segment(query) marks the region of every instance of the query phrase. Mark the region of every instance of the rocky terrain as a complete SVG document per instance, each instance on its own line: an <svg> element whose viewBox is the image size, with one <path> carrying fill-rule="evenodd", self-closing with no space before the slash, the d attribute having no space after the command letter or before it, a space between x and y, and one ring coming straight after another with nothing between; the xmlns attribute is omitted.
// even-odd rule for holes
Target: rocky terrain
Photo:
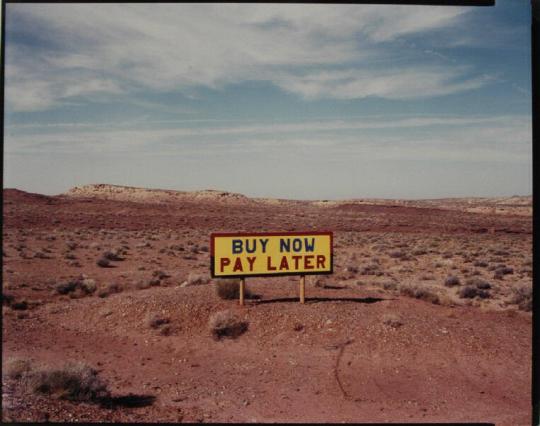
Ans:
<svg viewBox="0 0 540 426"><path fill-rule="evenodd" d="M255 199L223 191L184 192L89 184L54 197L4 188L3 263L3 421L275 422L400 422L484 421L504 425L530 425L532 254L531 197L425 200L379 200L307 201ZM209 233L239 231L271 231L334 231L335 274L307 279L305 305L298 304L298 277L254 278L246 280L251 296L242 308L235 299L222 299L215 290L220 284L209 276ZM108 387L105 396L70 397L35 383L47 376L39 368L65 372L70 362L81 362L90 367L98 378ZM243 326L236 336L216 338L221 312Z"/></svg>

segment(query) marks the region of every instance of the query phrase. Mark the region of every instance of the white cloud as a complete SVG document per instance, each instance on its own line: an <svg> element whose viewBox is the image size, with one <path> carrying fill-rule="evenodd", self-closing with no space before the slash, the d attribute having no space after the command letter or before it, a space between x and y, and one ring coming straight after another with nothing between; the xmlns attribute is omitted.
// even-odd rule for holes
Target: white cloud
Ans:
<svg viewBox="0 0 540 426"><path fill-rule="evenodd" d="M5 71L5 95L8 108L14 111L35 111L44 110L58 105L67 100L76 96L86 96L104 95L109 96L123 93L119 82L107 77L101 77L87 71L74 72L73 70L64 71L50 68L43 59L36 58L32 61L25 60L25 65L7 65Z"/></svg>
<svg viewBox="0 0 540 426"><path fill-rule="evenodd" d="M413 68L402 68L386 70L374 70L366 71L354 69L335 71L322 71L299 76L288 75L278 80L276 84L289 91L299 94L308 99L322 98L355 99L369 97L378 97L390 99L415 99L449 94L479 88L492 79L488 76L483 76L470 79L460 79L462 73L455 69L441 68L428 68L417 67Z"/></svg>
<svg viewBox="0 0 540 426"><path fill-rule="evenodd" d="M479 162L500 161L530 163L531 153L531 118L525 116L465 117L440 117L375 118L360 120L345 120L315 121L273 125L258 124L212 127L183 127L160 129L139 128L86 130L63 128L47 132L34 132L30 134L6 134L5 149L7 154L90 154L149 155L166 156L175 155L196 157L203 161L206 156L225 156L230 158L232 151L244 156L254 152L262 158L282 156L285 149L289 155L305 156L307 162L310 158L329 160L356 158L429 160L435 158L447 161Z"/></svg>
<svg viewBox="0 0 540 426"><path fill-rule="evenodd" d="M149 132L163 136L209 136L269 134L299 132L324 132L331 131L373 129L396 129L419 128L437 126L487 126L495 126L502 122L505 123L505 127L522 127L527 131L531 119L522 116L465 117L437 116L399 117L377 116L369 116L356 119L340 120L332 120L324 119L287 123L267 124L263 123L221 126L214 126L224 120L186 120L165 122L157 121L152 121L141 124L135 121L107 123L79 123L71 122L67 123L25 124L14 124L9 127L13 132L27 129L40 131L48 129L81 128L90 128L92 133L109 132L122 126L132 130L128 131L136 133ZM158 130L148 129L148 125L161 124L176 125ZM208 124L203 127L192 127L184 125L201 121Z"/></svg>
<svg viewBox="0 0 540 426"><path fill-rule="evenodd" d="M21 16L40 23L41 36L55 41L56 49L39 51L36 55L11 50L7 56L12 70L18 67L18 72L6 72L7 106L16 111L44 109L62 102L71 97L101 93L118 94L129 88L141 87L156 90L183 90L197 85L215 88L247 80L267 80L280 87L308 98L323 97L346 99L368 96L378 96L394 99L442 95L479 87L487 81L483 78L464 78L459 68L398 67L391 69L364 69L358 62L385 56L385 48L398 37L419 33L455 24L468 9L456 7L394 7L359 5L220 5L161 4L157 5L71 4L10 4L7 18Z"/></svg>

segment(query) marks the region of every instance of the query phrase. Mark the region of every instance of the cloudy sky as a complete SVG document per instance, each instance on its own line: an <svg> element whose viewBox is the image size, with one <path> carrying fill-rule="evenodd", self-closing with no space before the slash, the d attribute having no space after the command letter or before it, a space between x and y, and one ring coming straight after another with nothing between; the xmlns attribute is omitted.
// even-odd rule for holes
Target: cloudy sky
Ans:
<svg viewBox="0 0 540 426"><path fill-rule="evenodd" d="M452 7L348 5L76 4L6 4L4 186L48 194L61 193L78 184L103 183L184 190L221 189L257 196L306 199L378 197L391 198L431 198L455 196L493 196L531 193L531 131L530 0L497 0L495 7Z"/></svg>

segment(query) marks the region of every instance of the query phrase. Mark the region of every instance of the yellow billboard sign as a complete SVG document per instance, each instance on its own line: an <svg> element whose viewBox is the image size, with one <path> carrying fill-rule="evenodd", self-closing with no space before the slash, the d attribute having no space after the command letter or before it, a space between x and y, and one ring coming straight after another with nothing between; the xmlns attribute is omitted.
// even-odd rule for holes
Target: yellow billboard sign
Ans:
<svg viewBox="0 0 540 426"><path fill-rule="evenodd" d="M329 274L333 272L333 236L331 232L289 232L287 233L216 233L211 235L211 271L212 277L235 277L281 275Z"/></svg>

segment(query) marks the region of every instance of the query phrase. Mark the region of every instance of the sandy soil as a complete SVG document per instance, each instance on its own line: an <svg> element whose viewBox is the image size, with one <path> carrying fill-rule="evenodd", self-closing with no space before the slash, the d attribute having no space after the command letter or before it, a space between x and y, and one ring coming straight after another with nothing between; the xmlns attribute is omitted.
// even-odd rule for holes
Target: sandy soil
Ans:
<svg viewBox="0 0 540 426"><path fill-rule="evenodd" d="M523 296L532 285L532 217L523 212L527 199L475 200L476 213L452 205L448 199L439 202L372 203L364 201L314 202L254 199L223 192L177 193L94 185L54 197L4 189L3 268L3 363L17 356L60 367L71 361L82 361L95 368L107 382L117 402L109 407L88 403L76 403L28 392L18 381L3 375L2 420L26 421L275 422L489 421L501 425L530 425L531 401L531 313ZM335 273L331 276L307 278L306 305L298 304L298 277L247 279L248 290L260 296L241 308L235 300L222 300L216 295L215 282L209 279L209 236L212 231L329 230L335 233ZM235 339L213 340L208 318L226 309L248 323L248 331ZM59 293L58 286L83 275L97 286L96 291ZM99 267L96 262L106 250L117 251L123 260L112 261L110 267ZM158 314L168 319L167 332L147 325L149 316ZM463 287L483 287L476 297L463 297ZM113 283L120 289L115 293L105 290ZM504 205L506 210L493 211L494 204Z"/></svg>

